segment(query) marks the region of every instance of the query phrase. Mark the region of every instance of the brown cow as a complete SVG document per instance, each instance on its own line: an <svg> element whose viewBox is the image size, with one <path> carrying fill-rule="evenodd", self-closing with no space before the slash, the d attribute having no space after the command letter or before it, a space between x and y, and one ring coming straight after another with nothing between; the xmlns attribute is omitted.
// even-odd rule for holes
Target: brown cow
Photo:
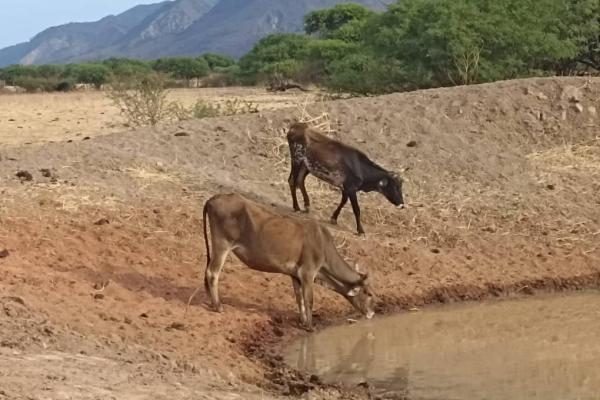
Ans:
<svg viewBox="0 0 600 400"><path fill-rule="evenodd" d="M389 201L400 208L405 207L402 192L402 180L396 173L385 170L372 161L362 152L352 147L329 138L305 123L295 123L290 128L287 135L291 158L291 172L288 180L292 197L294 211L300 211L295 190L299 187L303 196L305 211L309 212L310 202L304 182L309 173L326 182L341 189L342 193L342 200L330 219L335 224L343 207L350 200L356 220L358 234L364 234L360 216L360 209L357 197L357 191L369 192L374 191L382 193Z"/></svg>
<svg viewBox="0 0 600 400"><path fill-rule="evenodd" d="M312 325L313 283L316 278L345 297L361 312L368 318L373 317L374 295L367 281L367 274L362 274L353 269L344 261L335 248L332 236L328 230L314 221L301 220L276 214L238 194L223 194L214 196L205 203L203 212L204 235L207 254L207 266L205 274L205 287L211 298L213 307L219 312L223 311L218 294L218 278L225 260L230 251L249 267L255 270L272 273L282 273L291 276L302 325L310 329ZM211 234L211 246L209 246L207 228L207 216ZM212 246L212 257L209 250Z"/></svg>

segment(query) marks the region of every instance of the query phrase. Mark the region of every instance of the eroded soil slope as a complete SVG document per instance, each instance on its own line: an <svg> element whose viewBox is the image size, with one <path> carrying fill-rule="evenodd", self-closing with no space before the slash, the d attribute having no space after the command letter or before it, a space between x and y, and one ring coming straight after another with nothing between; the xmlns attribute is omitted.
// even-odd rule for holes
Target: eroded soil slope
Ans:
<svg viewBox="0 0 600 400"><path fill-rule="evenodd" d="M344 209L338 227L331 227L342 253L369 271L379 296L379 312L389 312L428 303L470 299L514 293L530 294L539 289L569 289L600 286L600 124L600 79L552 78L501 82L495 84L424 91L309 105L304 116L294 108L251 115L193 121L66 142L0 146L0 248L9 250L0 261L1 332L0 363L23 366L7 374L0 364L0 381L6 397L67 398L79 386L89 387L89 398L154 398L154 394L171 398L227 398L229 388L243 398L300 393L311 387L273 376L273 368L258 360L264 351L260 344L284 341L300 333L289 279L253 272L230 259L220 280L225 312L217 315L206 308L207 296L201 291L184 319L187 297L201 282L205 264L200 211L204 200L218 192L240 191L287 213L291 207L287 184L288 158L284 128L295 118L328 115L330 134L362 149L385 168L404 171L407 210L398 210L374 193L360 196L367 239L355 236L352 212ZM354 315L345 301L321 289L316 296L317 321L321 326ZM313 206L312 217L326 222L339 200L339 193L309 177ZM315 397L348 397L333 389L314 388Z"/></svg>

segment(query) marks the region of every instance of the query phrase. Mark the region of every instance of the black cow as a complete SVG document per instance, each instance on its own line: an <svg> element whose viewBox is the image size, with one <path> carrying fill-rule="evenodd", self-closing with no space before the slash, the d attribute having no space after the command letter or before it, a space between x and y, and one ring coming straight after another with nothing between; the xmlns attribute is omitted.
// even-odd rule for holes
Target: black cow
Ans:
<svg viewBox="0 0 600 400"><path fill-rule="evenodd" d="M404 204L402 192L402 179L395 173L387 171L373 162L362 152L352 147L327 137L305 123L294 123L288 131L287 136L291 157L291 172L288 180L292 196L294 211L300 211L296 194L296 190L299 186L303 196L305 211L309 212L310 202L304 183L306 176L310 173L334 186L339 187L342 191L342 200L330 219L335 225L340 212L350 198L359 234L365 234L360 219L360 209L357 198L357 192L362 191L366 192L377 191L381 193L394 205L403 208Z"/></svg>

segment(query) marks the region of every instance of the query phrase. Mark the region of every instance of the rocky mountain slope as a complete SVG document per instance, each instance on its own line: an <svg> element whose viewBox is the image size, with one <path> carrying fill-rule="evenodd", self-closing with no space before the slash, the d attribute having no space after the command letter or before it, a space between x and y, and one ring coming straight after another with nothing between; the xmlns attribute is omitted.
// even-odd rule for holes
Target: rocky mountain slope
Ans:
<svg viewBox="0 0 600 400"><path fill-rule="evenodd" d="M238 57L244 54L262 37L275 32L297 32L302 30L302 18L308 12L348 1L332 0L176 0L147 5L139 5L119 15L106 17L98 21L86 23L72 23L47 29L34 37L31 41L0 50L0 67L16 63L27 64L64 63L115 57L129 57L147 59L178 55L194 55L206 52L216 52ZM354 0L375 10L383 10L386 0Z"/></svg>

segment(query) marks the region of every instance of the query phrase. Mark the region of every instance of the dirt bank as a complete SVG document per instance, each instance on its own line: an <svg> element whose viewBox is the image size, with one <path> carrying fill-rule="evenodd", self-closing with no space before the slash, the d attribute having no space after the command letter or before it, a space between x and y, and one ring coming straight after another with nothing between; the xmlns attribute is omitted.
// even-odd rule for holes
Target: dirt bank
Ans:
<svg viewBox="0 0 600 400"><path fill-rule="evenodd" d="M0 345L3 363L21 363L21 370L0 377L10 383L4 397L67 398L81 382L100 391L89 391L89 398L147 398L150 393L172 398L228 398L230 388L242 398L266 398L305 389L288 374L277 374L278 358L267 349L300 333L289 279L252 272L234 260L227 262L221 283L225 314L216 314L206 309L207 296L201 292L184 320L187 297L201 281L204 263L200 216L202 202L214 193L234 190L248 194L284 212L289 212L287 145L282 130L298 113L297 107L253 115L202 120L76 140L32 145L0 145L0 251L7 249L6 257L0 258L0 297L14 298L1 317L2 338L16 336L20 342ZM380 298L379 310L389 312L433 302L478 299L483 296L600 286L600 130L597 112L600 108L600 81L575 78L534 79L331 102L306 107L311 116L328 114L332 134L364 150L386 168L404 171L407 210L398 211L376 194L360 196L367 239L355 237L351 210L343 211L338 228L331 227L343 254L368 269ZM323 325L354 315L345 301L321 289L316 296L317 323ZM339 194L309 177L309 191L313 199L312 217L326 221L339 200ZM37 386L32 384L43 359L50 357L48 371L63 365L65 371ZM348 397L333 388L315 388L317 398ZM51 327L55 341L44 339L44 323ZM73 371L89 365L86 377Z"/></svg>

